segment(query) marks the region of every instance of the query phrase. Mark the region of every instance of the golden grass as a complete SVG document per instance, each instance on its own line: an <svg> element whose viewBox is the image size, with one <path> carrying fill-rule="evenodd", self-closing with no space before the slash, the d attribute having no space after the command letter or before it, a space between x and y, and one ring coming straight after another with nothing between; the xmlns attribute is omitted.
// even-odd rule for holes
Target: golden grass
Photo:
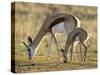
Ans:
<svg viewBox="0 0 100 75"><path fill-rule="evenodd" d="M88 57L87 55L87 60L83 63L71 62L73 63L67 62L69 63L61 63L63 62L59 63L57 59L59 58L57 56L53 56L49 59L51 60L47 60L47 57L45 56L36 56L34 60L33 62L32 60L32 63L29 62L29 60L23 59L22 60L24 61L21 61L21 59L16 60L17 64L16 65L16 72L36 72L51 71L57 71L68 70L72 70L87 69L92 69L97 67L97 63L96 65L97 61L98 60L94 58L96 57L90 59L89 55ZM33 66L32 64L34 62L34 64Z"/></svg>

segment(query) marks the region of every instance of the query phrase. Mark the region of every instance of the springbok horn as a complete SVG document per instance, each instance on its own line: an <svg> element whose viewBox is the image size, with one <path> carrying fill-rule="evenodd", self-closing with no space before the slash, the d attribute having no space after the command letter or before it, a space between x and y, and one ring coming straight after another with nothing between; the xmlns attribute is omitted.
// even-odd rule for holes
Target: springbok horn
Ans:
<svg viewBox="0 0 100 75"><path fill-rule="evenodd" d="M26 44L25 42L21 42L25 45L25 47L29 48Z"/></svg>

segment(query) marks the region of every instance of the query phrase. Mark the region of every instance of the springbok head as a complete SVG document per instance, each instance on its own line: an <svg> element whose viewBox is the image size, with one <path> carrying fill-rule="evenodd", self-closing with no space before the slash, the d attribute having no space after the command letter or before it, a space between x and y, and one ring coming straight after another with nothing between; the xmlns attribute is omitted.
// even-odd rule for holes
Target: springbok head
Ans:
<svg viewBox="0 0 100 75"><path fill-rule="evenodd" d="M63 58L63 62L66 63L67 61L67 57L65 51L66 50L61 49L60 51L62 54Z"/></svg>
<svg viewBox="0 0 100 75"><path fill-rule="evenodd" d="M28 43L27 45L24 41L23 43L27 49L29 60L33 59L32 58L35 54L35 48L34 48L32 43L32 39L29 35L27 39Z"/></svg>

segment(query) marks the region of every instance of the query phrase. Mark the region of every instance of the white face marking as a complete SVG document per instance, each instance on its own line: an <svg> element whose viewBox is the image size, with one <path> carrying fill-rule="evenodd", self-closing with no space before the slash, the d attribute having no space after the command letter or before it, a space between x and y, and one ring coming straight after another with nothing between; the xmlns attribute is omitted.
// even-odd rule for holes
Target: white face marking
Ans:
<svg viewBox="0 0 100 75"><path fill-rule="evenodd" d="M28 54L30 61L34 55L35 57L36 52L35 47L33 47L32 43L29 42L28 47Z"/></svg>

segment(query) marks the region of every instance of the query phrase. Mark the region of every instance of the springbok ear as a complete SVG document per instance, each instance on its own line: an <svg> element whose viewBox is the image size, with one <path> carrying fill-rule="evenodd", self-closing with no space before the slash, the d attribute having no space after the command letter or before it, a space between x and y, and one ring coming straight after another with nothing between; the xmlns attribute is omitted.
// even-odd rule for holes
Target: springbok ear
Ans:
<svg viewBox="0 0 100 75"><path fill-rule="evenodd" d="M31 36L28 36L28 42L32 43L32 40Z"/></svg>
<svg viewBox="0 0 100 75"><path fill-rule="evenodd" d="M24 47L29 48L25 42L21 42L26 46Z"/></svg>

